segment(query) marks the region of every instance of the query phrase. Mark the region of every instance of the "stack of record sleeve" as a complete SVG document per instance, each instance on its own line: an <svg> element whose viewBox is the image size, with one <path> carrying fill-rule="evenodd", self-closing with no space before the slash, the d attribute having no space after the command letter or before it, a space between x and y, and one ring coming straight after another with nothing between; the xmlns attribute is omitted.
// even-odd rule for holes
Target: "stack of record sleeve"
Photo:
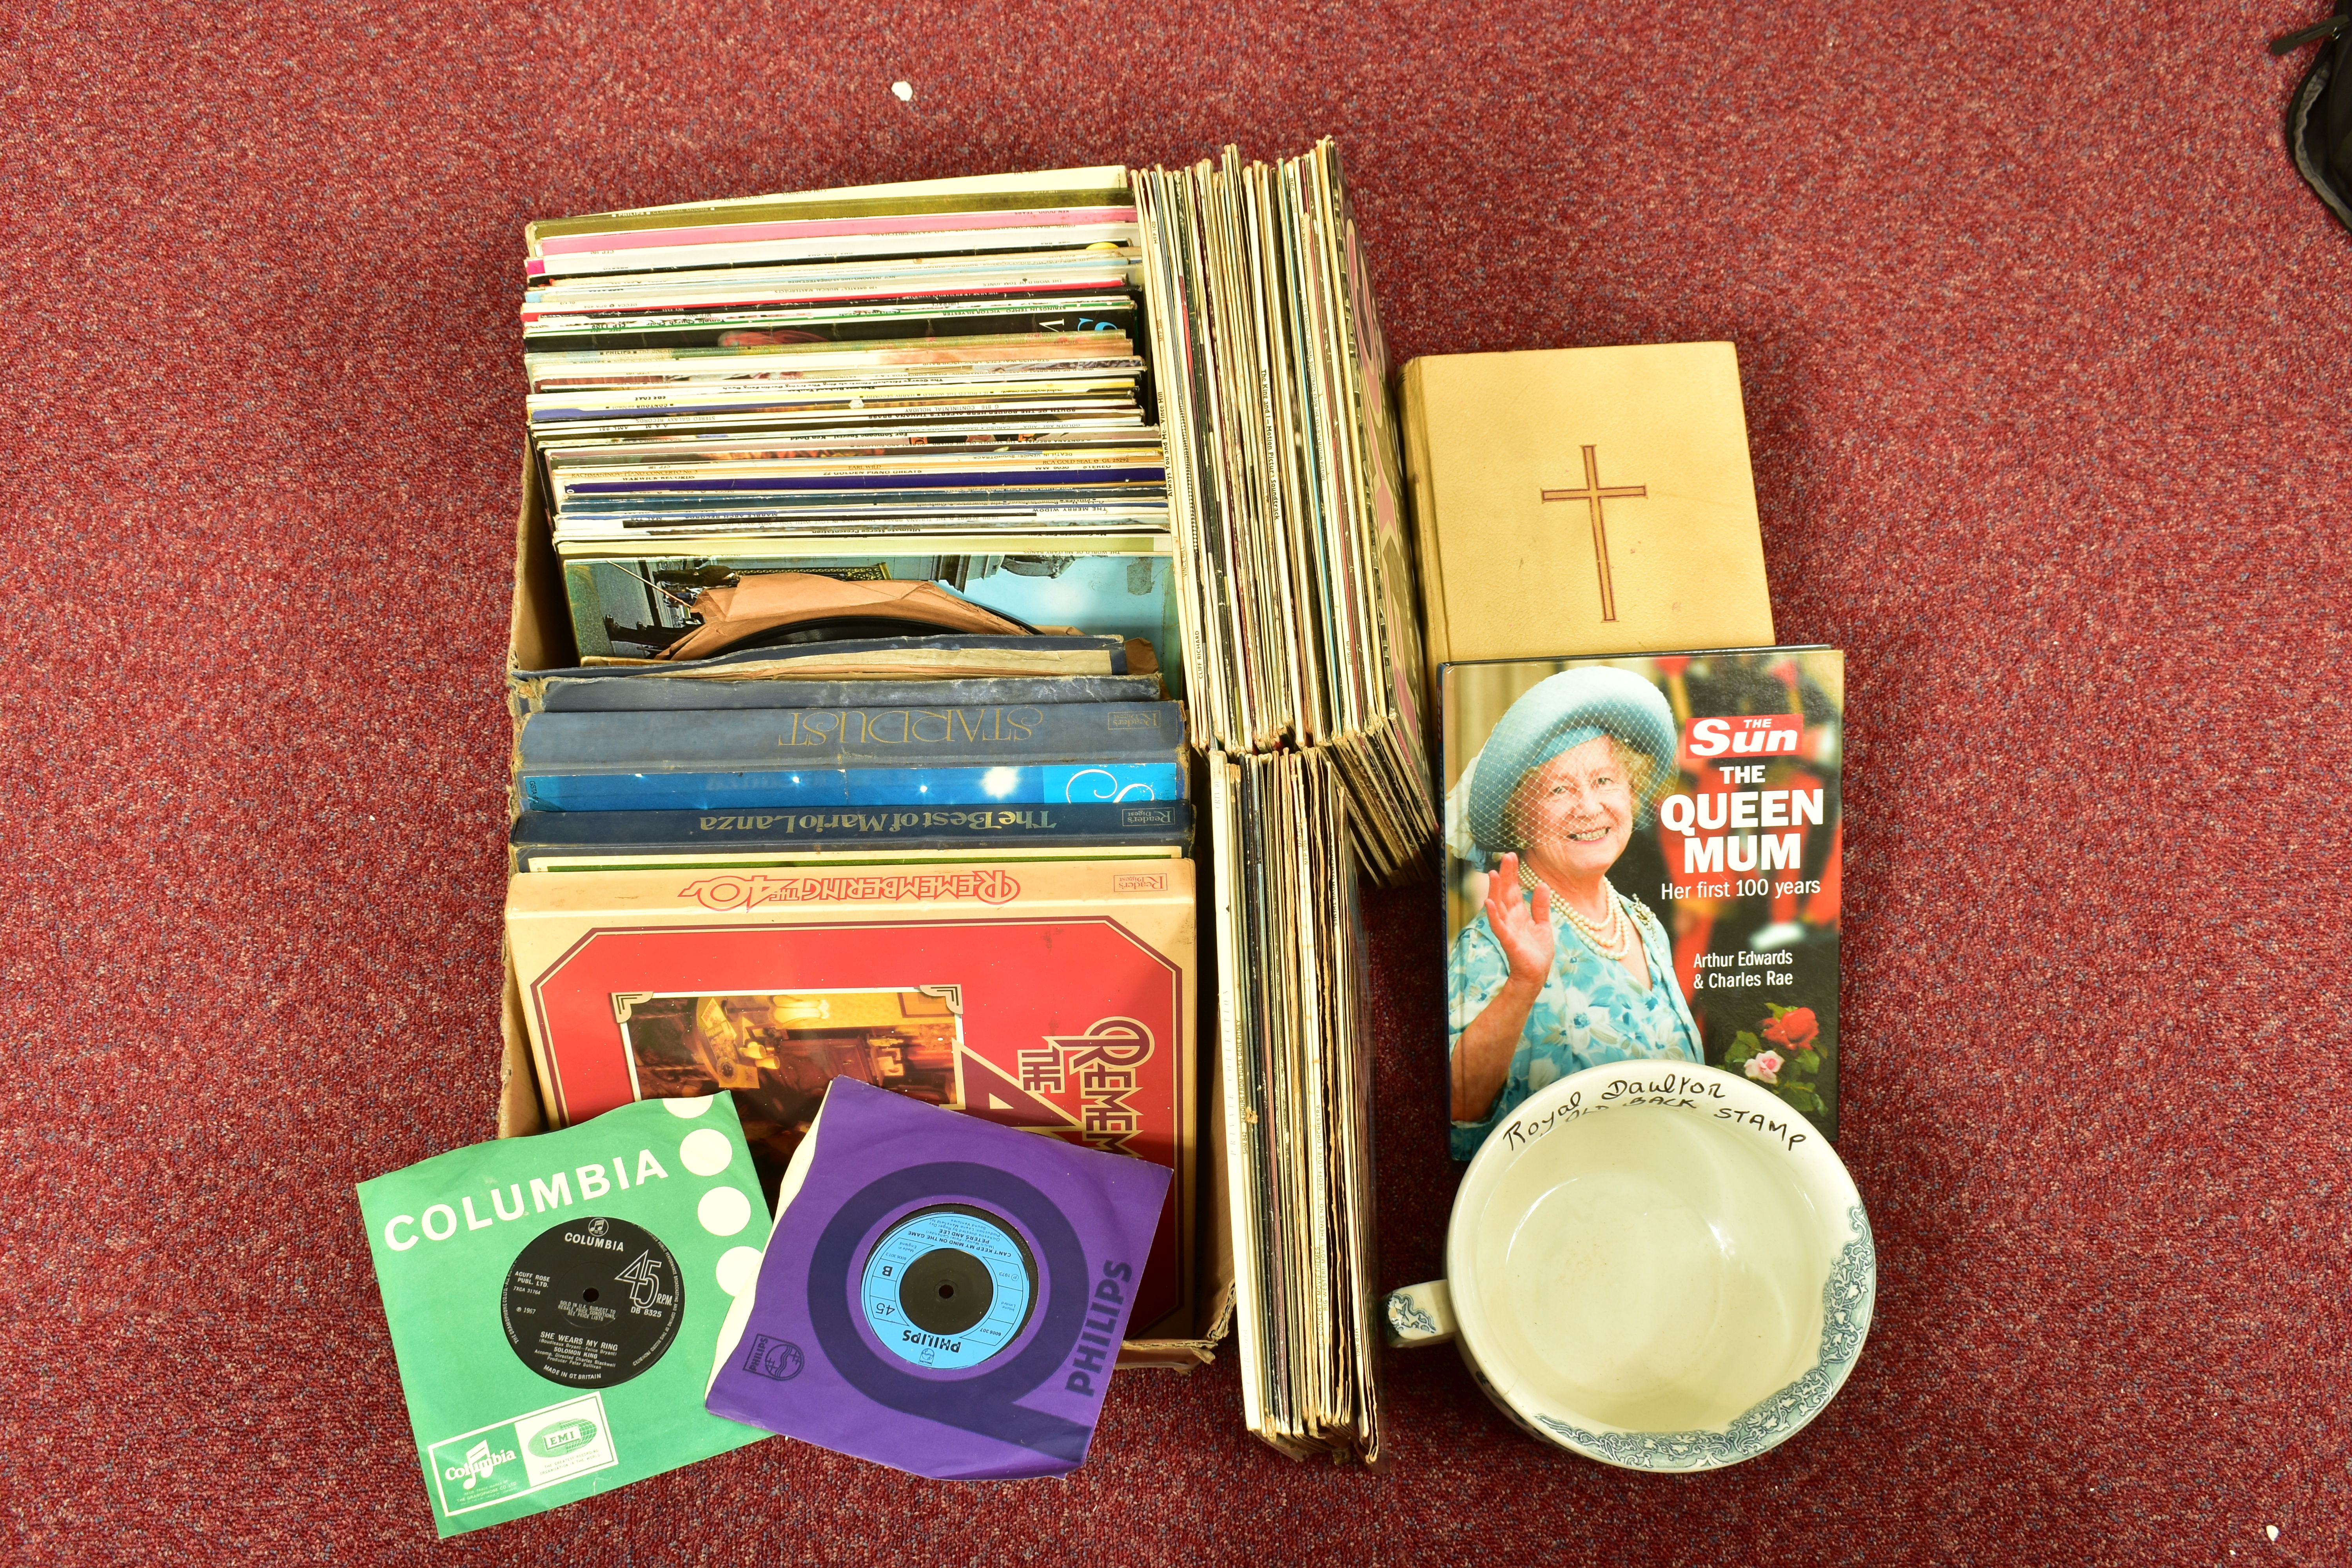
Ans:
<svg viewBox="0 0 2352 1568"><path fill-rule="evenodd" d="M1220 1017L1239 1332L1249 1426L1284 1452L1377 1458L1380 1447L1368 1103L1370 1044L1361 1014L1365 959L1356 913L1358 868L1388 883L1424 874L1438 825L1423 732L1423 668L1403 512L1402 463L1386 390L1387 355L1335 147L1329 142L1273 166L1238 159L1133 176L1184 619L1192 735L1210 753L1208 791L1221 963Z"/></svg>
<svg viewBox="0 0 2352 1568"><path fill-rule="evenodd" d="M522 312L530 426L583 659L656 657L692 629L699 592L747 574L799 570L852 578L926 579L1023 622L1173 645L1176 620L1160 437L1150 422L1137 300L1138 223L1124 169L1108 167L804 193L544 221L530 226Z"/></svg>
<svg viewBox="0 0 2352 1568"><path fill-rule="evenodd" d="M1182 596L1194 743L1212 752L1327 747L1352 795L1352 826L1366 870L1384 883L1424 876L1437 825L1423 738L1423 668L1405 524L1402 462L1386 387L1387 354L1335 146L1327 139L1310 153L1274 164L1243 164L1230 147L1218 164L1134 175Z"/></svg>
<svg viewBox="0 0 2352 1568"><path fill-rule="evenodd" d="M1160 440L1149 420L1137 291L1138 220L1124 169L1100 167L776 195L542 221L529 226L522 323L530 431L582 668L533 673L517 689L515 869L605 869L799 854L1182 854L1191 836L1182 719L1162 679L1159 649L1175 646L1177 614Z"/></svg>
<svg viewBox="0 0 2352 1568"><path fill-rule="evenodd" d="M1135 172L1109 167L768 196L544 222L531 226L523 314L530 440L580 664L516 679L517 872L772 863L811 855L1181 857L1191 847L1190 745L1206 752L1220 963L1219 1038L1241 1354L1250 1428L1286 1453L1377 1458L1380 1441L1360 875L1398 883L1427 869L1437 821L1423 736L1423 667L1385 353L1335 149L1328 142L1284 163ZM905 742L943 711L950 742L908 767ZM903 637L887 621L916 613L949 618Z"/></svg>
<svg viewBox="0 0 2352 1568"><path fill-rule="evenodd" d="M530 226L522 319L531 463L578 660L509 673L515 731L507 948L548 1120L566 1125L635 1099L729 1092L772 1186L836 1078L1167 1166L1180 1178L1134 1293L1146 1360L1205 1360L1208 1335L1192 1279L1194 1142L1192 764L1182 708L1170 689L1178 614L1162 461L1139 341L1138 223L1124 169L1109 167L863 187L542 221ZM521 562L541 649L555 609L526 531ZM1120 1057L1082 1070L1063 1049Z"/></svg>
<svg viewBox="0 0 2352 1568"><path fill-rule="evenodd" d="M1132 280L1138 224L1122 171L1108 167L922 186L822 192L548 221L530 226L524 329L530 430L548 469L557 544L634 539L937 531L1160 531L1166 527L1158 438L1143 418Z"/></svg>
<svg viewBox="0 0 2352 1568"><path fill-rule="evenodd" d="M1213 880L1238 1337L1246 1421L1253 1431L1287 1455L1379 1458L1381 1436L1373 1296L1377 1289L1370 1144L1370 1058L1364 990L1364 943L1348 834L1348 801L1330 757L1318 750L1259 756L1222 754L1213 759L1207 793L1218 874Z"/></svg>

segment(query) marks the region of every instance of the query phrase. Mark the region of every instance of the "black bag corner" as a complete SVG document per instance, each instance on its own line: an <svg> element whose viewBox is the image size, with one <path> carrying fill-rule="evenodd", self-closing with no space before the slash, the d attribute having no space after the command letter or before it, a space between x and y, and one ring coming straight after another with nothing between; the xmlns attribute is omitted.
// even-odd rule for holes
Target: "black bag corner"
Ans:
<svg viewBox="0 0 2352 1568"><path fill-rule="evenodd" d="M2336 0L2336 10L2326 20L2272 41L2270 52L2280 57L2315 40L2323 46L2289 101L2284 126L2287 148L2304 179L2347 228L2352 230L2352 0Z"/></svg>

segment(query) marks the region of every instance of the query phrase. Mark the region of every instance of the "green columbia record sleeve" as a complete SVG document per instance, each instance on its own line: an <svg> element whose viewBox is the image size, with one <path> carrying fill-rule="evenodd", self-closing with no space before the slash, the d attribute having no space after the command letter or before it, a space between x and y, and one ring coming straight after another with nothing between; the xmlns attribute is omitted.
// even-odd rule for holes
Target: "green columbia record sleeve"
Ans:
<svg viewBox="0 0 2352 1568"><path fill-rule="evenodd" d="M755 1281L766 1215L739 1121L729 1096L634 1102L562 1131L459 1149L357 1187L434 1519L443 1538L539 1511L733 1448L765 1434L709 1414L703 1405L719 1326L734 1296Z"/></svg>

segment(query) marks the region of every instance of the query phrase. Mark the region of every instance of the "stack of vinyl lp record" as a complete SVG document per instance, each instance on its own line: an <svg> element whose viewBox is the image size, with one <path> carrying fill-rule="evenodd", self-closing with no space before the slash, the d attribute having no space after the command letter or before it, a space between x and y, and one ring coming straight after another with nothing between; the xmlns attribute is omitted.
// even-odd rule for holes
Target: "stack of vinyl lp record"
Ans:
<svg viewBox="0 0 2352 1568"><path fill-rule="evenodd" d="M1255 1433L1295 1458L1323 1454L1377 1460L1380 1449L1370 1107L1363 942L1346 796L1331 760L1322 752L1211 758L1209 795L1213 826L1222 1052L1239 1343L1247 1423Z"/></svg>
<svg viewBox="0 0 2352 1568"><path fill-rule="evenodd" d="M1328 747L1350 792L1352 832L1366 868L1381 881L1406 880L1424 870L1438 822L1423 736L1423 667L1404 522L1402 460L1386 388L1388 357L1335 147L1328 139L1308 153L1271 165L1243 163L1229 147L1220 166L1132 174L1177 552L1194 744L1204 750L1255 752L1283 746Z"/></svg>
<svg viewBox="0 0 2352 1568"><path fill-rule="evenodd" d="M898 583L928 580L997 617L1163 642L1174 621L1160 438L1151 425L1136 294L1137 221L1124 169L1113 166L792 194L542 221L530 226L522 320L530 433L583 658L700 658L714 631L703 591L782 572Z"/></svg>

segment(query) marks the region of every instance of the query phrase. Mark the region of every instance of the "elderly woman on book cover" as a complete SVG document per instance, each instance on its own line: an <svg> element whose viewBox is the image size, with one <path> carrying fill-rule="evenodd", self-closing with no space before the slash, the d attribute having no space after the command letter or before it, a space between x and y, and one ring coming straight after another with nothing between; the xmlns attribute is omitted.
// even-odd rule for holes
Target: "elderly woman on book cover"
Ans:
<svg viewBox="0 0 2352 1568"><path fill-rule="evenodd" d="M1677 731L1665 699L1650 682L1627 670L1593 667L1549 677L1512 703L1469 768L1465 826L1475 858L1490 870L1484 909L1456 937L1449 960L1452 1152L1469 1159L1493 1128L1530 1094L1575 1070L1623 1059L1703 1062L1701 1036L1677 984L1668 935L1646 906L1613 889L1606 877L1674 774Z"/></svg>

